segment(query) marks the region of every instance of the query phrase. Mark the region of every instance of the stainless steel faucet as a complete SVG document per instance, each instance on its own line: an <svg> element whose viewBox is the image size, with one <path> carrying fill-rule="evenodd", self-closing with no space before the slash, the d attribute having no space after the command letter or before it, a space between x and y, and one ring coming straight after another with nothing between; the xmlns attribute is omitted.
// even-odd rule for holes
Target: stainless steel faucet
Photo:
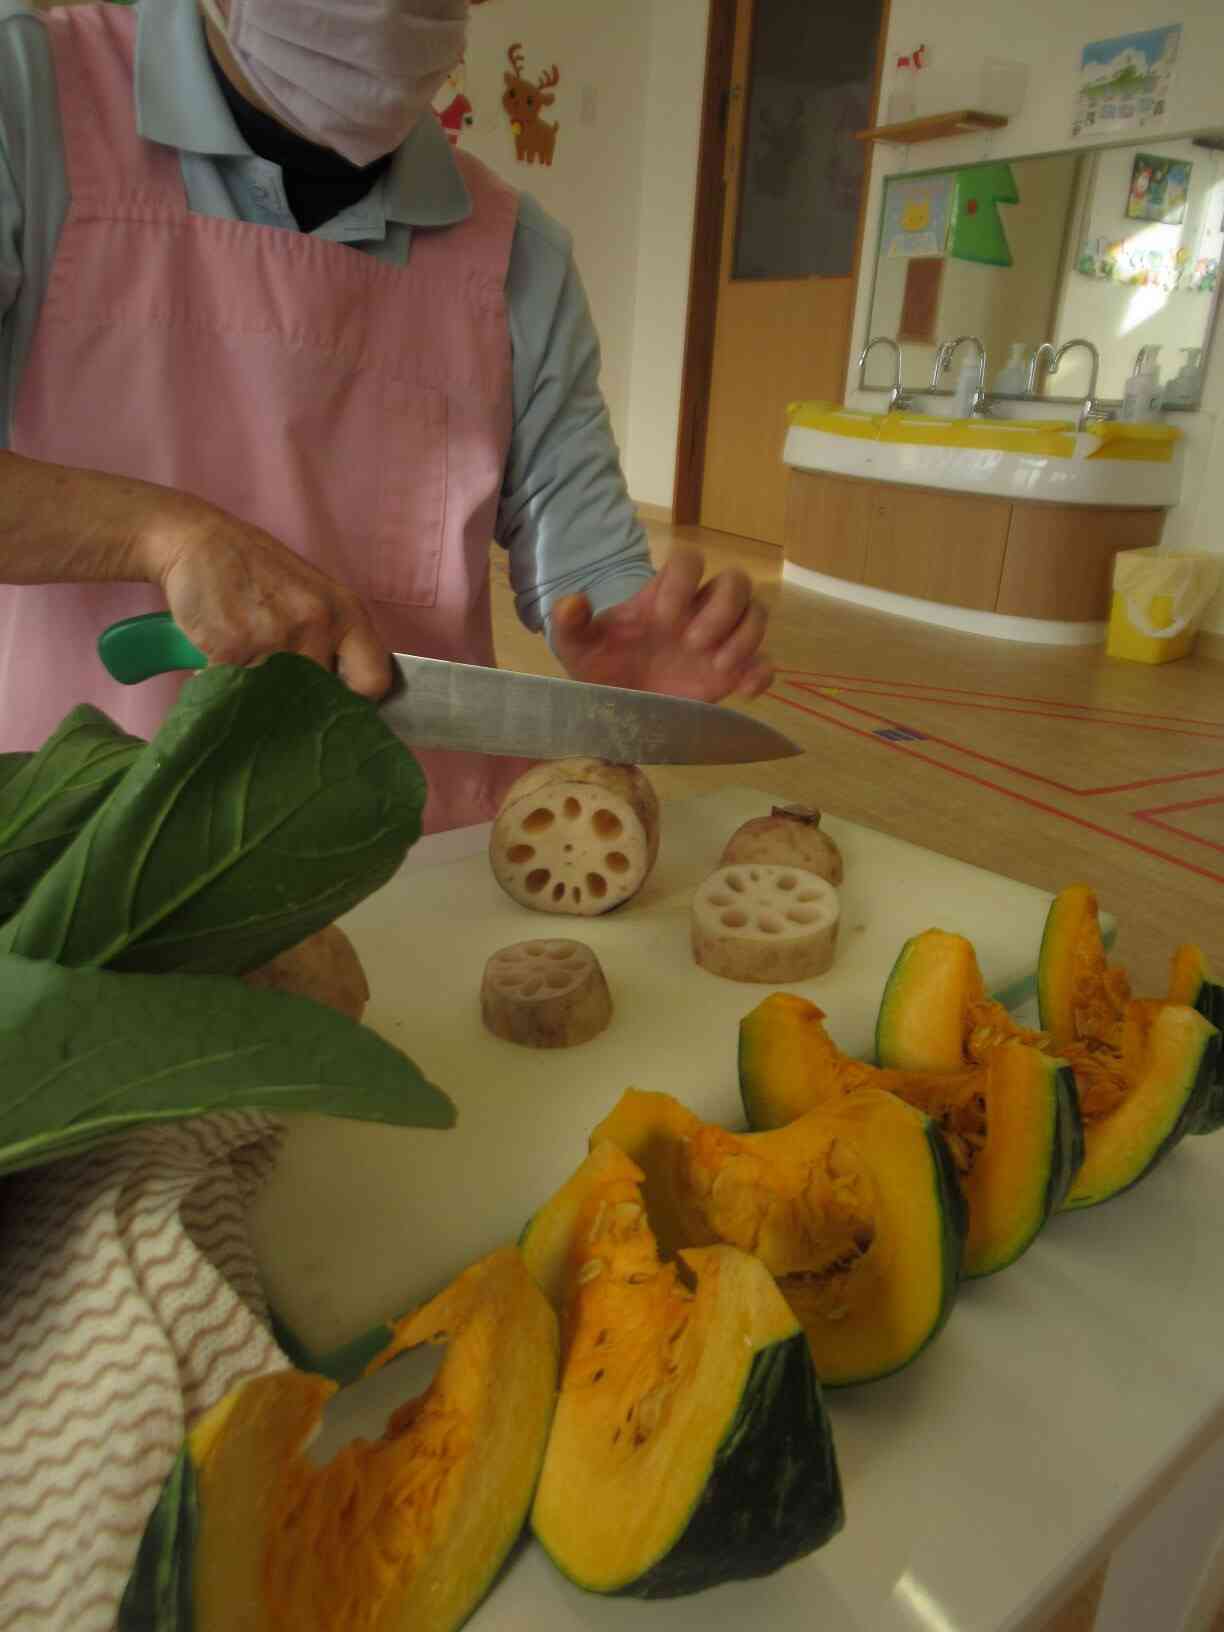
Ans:
<svg viewBox="0 0 1224 1632"><path fill-rule="evenodd" d="M1049 372L1053 373L1053 366L1056 355L1055 347L1049 342L1043 342L1037 348L1030 360L1026 384L1026 394L1030 396L1036 395L1042 361L1046 361Z"/></svg>
<svg viewBox="0 0 1224 1632"><path fill-rule="evenodd" d="M894 355L894 382L889 391L888 411L905 405L902 384L902 363L900 346L896 340L887 336L877 336L870 339L860 352L858 360L859 376L859 389L866 389L864 379L866 362L872 350L879 346L890 347Z"/></svg>
<svg viewBox="0 0 1224 1632"><path fill-rule="evenodd" d="M1086 349L1090 357L1090 372L1088 390L1082 402L1077 424L1078 430L1083 430L1096 406L1096 394L1099 372L1099 351L1093 343L1085 338L1072 338L1059 347L1049 368L1047 378L1057 375L1063 357L1074 348Z"/></svg>
<svg viewBox="0 0 1224 1632"><path fill-rule="evenodd" d="M985 400L985 375L987 359L983 341L978 336L964 335L952 340L943 342L937 353L932 376L932 387L938 386L939 377L949 369L955 352L963 343L977 347L978 374L977 384L969 411L971 417L980 410Z"/></svg>

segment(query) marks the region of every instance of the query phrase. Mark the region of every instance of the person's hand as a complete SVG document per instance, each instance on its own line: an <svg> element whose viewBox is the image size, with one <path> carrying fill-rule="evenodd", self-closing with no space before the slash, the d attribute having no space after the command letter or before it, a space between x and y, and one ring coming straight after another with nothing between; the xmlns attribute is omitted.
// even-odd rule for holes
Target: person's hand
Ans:
<svg viewBox="0 0 1224 1632"><path fill-rule="evenodd" d="M351 690L376 700L387 692L391 679L390 658L358 596L323 574L268 534L212 506L188 504L161 518L148 543L149 577L161 587L176 623L212 662L247 665L275 652L297 652L338 673Z"/></svg>
<svg viewBox="0 0 1224 1632"><path fill-rule="evenodd" d="M569 675L576 680L660 692L714 703L732 694L753 698L768 688L774 675L771 662L761 648L768 618L763 606L753 599L751 579L738 569L723 572L702 583L703 561L699 552L685 548L674 553L653 580L630 599L594 616L586 595L564 596L552 609L550 630L553 649Z"/></svg>

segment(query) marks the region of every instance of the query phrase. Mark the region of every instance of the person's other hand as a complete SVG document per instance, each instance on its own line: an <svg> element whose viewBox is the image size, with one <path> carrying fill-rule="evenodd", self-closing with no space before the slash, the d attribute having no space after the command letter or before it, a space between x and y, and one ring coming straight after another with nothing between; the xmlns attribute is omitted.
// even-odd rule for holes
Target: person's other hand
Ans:
<svg viewBox="0 0 1224 1632"><path fill-rule="evenodd" d="M160 518L148 546L151 580L160 586L176 623L212 662L247 665L275 652L297 652L338 673L351 690L376 700L387 692L391 679L390 658L358 596L322 573L268 534L212 506L189 503Z"/></svg>
<svg viewBox="0 0 1224 1632"><path fill-rule="evenodd" d="M553 649L569 675L576 680L665 693L714 703L733 694L755 698L773 682L773 666L761 647L767 624L767 612L753 597L751 580L740 570L728 570L702 582L704 563L699 552L685 547L673 553L659 573L633 597L594 616L585 594L563 597L552 608L550 630Z"/></svg>

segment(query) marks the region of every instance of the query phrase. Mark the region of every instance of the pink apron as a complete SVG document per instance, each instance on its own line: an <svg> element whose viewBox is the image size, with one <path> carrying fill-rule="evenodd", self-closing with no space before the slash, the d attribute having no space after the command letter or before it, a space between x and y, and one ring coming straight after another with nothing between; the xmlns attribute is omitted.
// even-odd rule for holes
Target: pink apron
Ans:
<svg viewBox="0 0 1224 1632"><path fill-rule="evenodd" d="M408 267L393 267L346 246L283 230L204 217L188 210L177 151L141 139L136 132L132 76L135 17L125 7L89 5L60 8L45 17L57 74L71 202L14 413L12 450L50 462L136 477L197 494L269 532L362 597L388 647L493 665L488 555L512 423L511 364L504 285L517 211L516 195L469 155L455 155L474 203L470 219L442 230L416 229ZM149 736L176 694L180 681L167 676L129 689L109 680L95 654L97 633L116 619L165 605L150 585L72 585L0 587L0 749L35 747L74 704L90 700L127 729ZM453 753L421 754L430 785L429 831L487 819L523 761Z"/></svg>

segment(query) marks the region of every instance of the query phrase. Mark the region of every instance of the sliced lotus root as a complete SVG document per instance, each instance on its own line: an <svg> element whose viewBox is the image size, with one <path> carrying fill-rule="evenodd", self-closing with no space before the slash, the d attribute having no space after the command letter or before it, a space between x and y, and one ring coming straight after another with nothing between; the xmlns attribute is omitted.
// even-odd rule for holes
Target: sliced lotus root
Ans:
<svg viewBox="0 0 1224 1632"><path fill-rule="evenodd" d="M658 801L648 778L636 767L587 758L572 758L533 768L511 786L492 829L489 858L497 881L515 901L536 911L583 916L598 916L624 904L640 890L655 864L659 835Z"/></svg>
<svg viewBox="0 0 1224 1632"><path fill-rule="evenodd" d="M584 944L570 939L527 940L502 948L488 960L481 988L482 1017L487 1028L500 1038L535 1048L562 1048L584 1043L604 1031L612 1017L612 1002L604 974L595 953Z"/></svg>
<svg viewBox="0 0 1224 1632"><path fill-rule="evenodd" d="M807 870L778 865L760 864L722 867L705 879L696 892L691 911L692 948L696 961L710 972L733 980L779 984L803 980L828 971L834 959L839 917L838 892L828 881Z"/></svg>

